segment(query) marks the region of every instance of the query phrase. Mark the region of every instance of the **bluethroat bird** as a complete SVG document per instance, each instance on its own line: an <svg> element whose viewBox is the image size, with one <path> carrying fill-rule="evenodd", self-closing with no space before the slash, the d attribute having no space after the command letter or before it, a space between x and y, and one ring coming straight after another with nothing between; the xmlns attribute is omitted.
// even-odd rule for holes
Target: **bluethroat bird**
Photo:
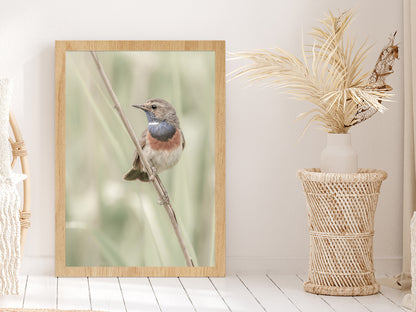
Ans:
<svg viewBox="0 0 416 312"><path fill-rule="evenodd" d="M144 167L136 150L132 167L124 176L124 180L130 181L138 179L144 182L149 182L154 176L162 171L173 167L179 160L185 145L185 141L183 133L180 127L180 123L173 106L165 100L156 98L149 100L144 105L134 105L132 106L145 111L148 122L148 127L143 132L139 140L139 143L143 150L145 156L148 160L154 174L150 178Z"/></svg>

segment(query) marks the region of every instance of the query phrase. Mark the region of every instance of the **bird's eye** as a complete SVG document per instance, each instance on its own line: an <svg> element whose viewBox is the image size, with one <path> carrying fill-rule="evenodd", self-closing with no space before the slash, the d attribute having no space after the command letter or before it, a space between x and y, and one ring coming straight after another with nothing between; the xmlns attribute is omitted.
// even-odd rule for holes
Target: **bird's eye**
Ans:
<svg viewBox="0 0 416 312"><path fill-rule="evenodd" d="M154 104L150 107L152 107L152 109L156 109L158 107Z"/></svg>

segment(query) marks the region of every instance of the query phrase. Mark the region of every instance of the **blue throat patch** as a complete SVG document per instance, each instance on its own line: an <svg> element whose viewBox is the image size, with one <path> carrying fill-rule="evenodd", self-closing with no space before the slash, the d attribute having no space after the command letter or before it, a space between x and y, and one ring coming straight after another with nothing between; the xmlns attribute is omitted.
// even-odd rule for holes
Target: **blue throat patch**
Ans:
<svg viewBox="0 0 416 312"><path fill-rule="evenodd" d="M148 128L149 131L152 136L153 137L161 141L167 141L171 138L173 137L176 132L176 127L167 122L158 120L153 113L149 111L145 111L149 123Z"/></svg>
<svg viewBox="0 0 416 312"><path fill-rule="evenodd" d="M161 122L153 122L149 123L148 128L149 131L152 136L153 137L161 141L167 141L171 138L173 137L176 132L176 128L172 125L165 121Z"/></svg>

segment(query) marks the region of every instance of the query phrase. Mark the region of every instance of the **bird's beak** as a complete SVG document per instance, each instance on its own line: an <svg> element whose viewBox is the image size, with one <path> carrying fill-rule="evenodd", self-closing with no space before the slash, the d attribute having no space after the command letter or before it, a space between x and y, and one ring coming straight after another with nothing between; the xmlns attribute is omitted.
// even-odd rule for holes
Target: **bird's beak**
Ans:
<svg viewBox="0 0 416 312"><path fill-rule="evenodd" d="M142 105L132 105L133 107L138 108L144 111L147 111L148 110L146 106Z"/></svg>

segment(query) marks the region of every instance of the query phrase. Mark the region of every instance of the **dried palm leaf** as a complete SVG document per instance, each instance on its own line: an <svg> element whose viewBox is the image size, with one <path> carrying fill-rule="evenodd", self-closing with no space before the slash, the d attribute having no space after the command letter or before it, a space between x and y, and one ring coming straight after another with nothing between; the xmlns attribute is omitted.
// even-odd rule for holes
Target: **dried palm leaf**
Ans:
<svg viewBox="0 0 416 312"><path fill-rule="evenodd" d="M347 133L350 127L360 122L357 118L366 116L365 111L384 111L385 107L380 103L390 97L391 88L385 84L384 77L392 72L393 60L391 56L397 55L397 46L394 46L394 35L389 44L382 52L371 75L363 70L362 65L372 47L365 42L355 51L356 39L352 37L344 38L353 17L353 10L348 10L336 16L330 12L321 22L321 27L314 27L311 33L314 42L309 51L302 47L303 60L280 48L250 52L231 53L231 59L247 59L252 62L228 74L234 78L245 76L250 82L263 82L268 86L274 86L286 89L293 99L312 102L317 107L300 115L299 119L309 116L310 120L305 129L313 122L321 124L324 129L331 133Z"/></svg>

